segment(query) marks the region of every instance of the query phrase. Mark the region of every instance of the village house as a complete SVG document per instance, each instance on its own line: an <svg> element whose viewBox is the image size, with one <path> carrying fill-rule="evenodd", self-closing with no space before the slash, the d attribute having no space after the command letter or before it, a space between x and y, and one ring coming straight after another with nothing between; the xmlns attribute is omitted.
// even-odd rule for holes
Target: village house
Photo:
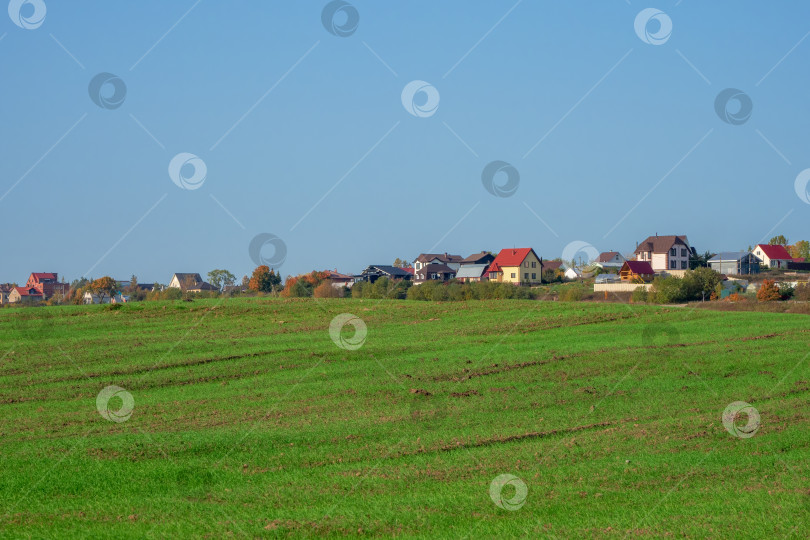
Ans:
<svg viewBox="0 0 810 540"><path fill-rule="evenodd" d="M9 302L8 297L13 287L13 285L7 283L5 284L0 284L0 304L5 304Z"/></svg>
<svg viewBox="0 0 810 540"><path fill-rule="evenodd" d="M45 300L44 294L34 287L13 287L8 295L8 303L29 302L37 302Z"/></svg>
<svg viewBox="0 0 810 540"><path fill-rule="evenodd" d="M455 277L459 280L465 282L476 282L486 280L486 271L490 264L462 264Z"/></svg>
<svg viewBox="0 0 810 540"><path fill-rule="evenodd" d="M171 288L178 288L186 292L218 291L218 289L214 286L204 281L199 273L175 273L167 286Z"/></svg>
<svg viewBox="0 0 810 540"><path fill-rule="evenodd" d="M689 267L689 261L692 250L685 235L669 235L661 236L655 235L647 238L638 245L635 251L636 260L648 262L655 272L686 271Z"/></svg>
<svg viewBox="0 0 810 540"><path fill-rule="evenodd" d="M332 286L336 288L346 287L350 288L354 282L354 276L340 273L336 270L327 270L323 272L326 274L326 278L330 281Z"/></svg>
<svg viewBox="0 0 810 540"><path fill-rule="evenodd" d="M481 281L487 279L486 270L495 258L494 254L484 251L471 255L463 259L457 272L455 278L464 282Z"/></svg>
<svg viewBox="0 0 810 540"><path fill-rule="evenodd" d="M492 281L512 283L518 285L533 285L542 283L542 262L532 248L513 248L501 250L487 270L488 278Z"/></svg>
<svg viewBox="0 0 810 540"><path fill-rule="evenodd" d="M750 252L744 250L739 252L723 252L716 255L708 261L709 267L721 274L730 275L745 275L758 273L760 269L759 260Z"/></svg>
<svg viewBox="0 0 810 540"><path fill-rule="evenodd" d="M626 259L626 258L616 251L602 252L595 260L593 264L603 269L612 268L621 268Z"/></svg>
<svg viewBox="0 0 810 540"><path fill-rule="evenodd" d="M414 284L420 284L426 281L436 280L439 281L447 281L456 277L457 271L446 264L436 263L430 263L417 270L415 268L414 279Z"/></svg>
<svg viewBox="0 0 810 540"><path fill-rule="evenodd" d="M757 244L754 249L753 253L762 263L765 267L772 268L787 269L789 264L794 261L785 246L777 245Z"/></svg>
<svg viewBox="0 0 810 540"><path fill-rule="evenodd" d="M651 281L654 277L655 272L651 264L646 261L625 261L620 269L619 273L621 281L636 283L645 283Z"/></svg>
<svg viewBox="0 0 810 540"><path fill-rule="evenodd" d="M414 261L413 267L415 276L426 266L429 264L443 264L455 271L459 270L463 258L459 255L453 255L446 253L442 254L420 254Z"/></svg>
<svg viewBox="0 0 810 540"><path fill-rule="evenodd" d="M101 304L108 304L125 303L129 302L129 296L118 293L114 293L112 296L108 295L99 295L90 291L86 291L82 297L84 305Z"/></svg>
<svg viewBox="0 0 810 540"><path fill-rule="evenodd" d="M386 277L393 280L398 279L407 279L409 280L413 278L413 274L404 269L388 265L370 265L358 275L353 277L355 282L363 281L373 283L378 279L382 277Z"/></svg>
<svg viewBox="0 0 810 540"><path fill-rule="evenodd" d="M495 259L495 255L489 252L482 251L478 253L473 254L463 259L460 263L462 267L466 265L482 265L480 264L488 265Z"/></svg>
<svg viewBox="0 0 810 540"><path fill-rule="evenodd" d="M68 283L60 283L58 280L58 274L54 272L35 273L31 273L26 283L26 288L35 288L43 295L44 299L48 299L56 294L67 295L70 287Z"/></svg>

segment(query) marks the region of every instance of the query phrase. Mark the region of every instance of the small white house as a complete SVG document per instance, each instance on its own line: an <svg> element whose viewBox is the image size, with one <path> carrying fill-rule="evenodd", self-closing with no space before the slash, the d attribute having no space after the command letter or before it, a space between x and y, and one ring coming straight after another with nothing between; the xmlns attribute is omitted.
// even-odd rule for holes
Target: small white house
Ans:
<svg viewBox="0 0 810 540"><path fill-rule="evenodd" d="M582 273L580 270L573 268L570 267L566 269L564 273L565 277L572 280L581 278L582 277Z"/></svg>
<svg viewBox="0 0 810 540"><path fill-rule="evenodd" d="M612 251L604 252L599 255L593 263L593 265L602 268L621 268L626 259L625 257L618 252Z"/></svg>

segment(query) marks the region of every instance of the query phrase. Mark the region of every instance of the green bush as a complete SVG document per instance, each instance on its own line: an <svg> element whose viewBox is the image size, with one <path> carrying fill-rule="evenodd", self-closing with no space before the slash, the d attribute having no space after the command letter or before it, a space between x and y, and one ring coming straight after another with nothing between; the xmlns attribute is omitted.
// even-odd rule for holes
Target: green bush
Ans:
<svg viewBox="0 0 810 540"><path fill-rule="evenodd" d="M648 302L649 298L649 294L646 288L640 287L634 290L631 295L632 302Z"/></svg>
<svg viewBox="0 0 810 540"><path fill-rule="evenodd" d="M173 287L169 287L160 292L160 299L165 300L180 300L183 296L183 291L179 288Z"/></svg>
<svg viewBox="0 0 810 540"><path fill-rule="evenodd" d="M435 281L427 281L419 285L413 286L407 289L406 299L411 300L434 301L459 301L497 299L532 299L534 295L531 289L507 283L487 282L470 282L466 283L453 280L446 283Z"/></svg>
<svg viewBox="0 0 810 540"><path fill-rule="evenodd" d="M568 302L581 301L585 293L584 289L579 286L570 286L572 287L567 287L561 290L559 298L562 301Z"/></svg>

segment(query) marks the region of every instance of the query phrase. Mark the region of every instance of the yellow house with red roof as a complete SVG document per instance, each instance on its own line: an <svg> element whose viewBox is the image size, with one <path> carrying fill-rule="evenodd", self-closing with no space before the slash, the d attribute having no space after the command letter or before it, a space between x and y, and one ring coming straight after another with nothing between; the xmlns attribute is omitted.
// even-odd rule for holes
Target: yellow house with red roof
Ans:
<svg viewBox="0 0 810 540"><path fill-rule="evenodd" d="M532 248L513 248L501 250L497 256L490 265L486 272L490 281L505 282L521 285L531 285L540 284L542 279L542 262Z"/></svg>

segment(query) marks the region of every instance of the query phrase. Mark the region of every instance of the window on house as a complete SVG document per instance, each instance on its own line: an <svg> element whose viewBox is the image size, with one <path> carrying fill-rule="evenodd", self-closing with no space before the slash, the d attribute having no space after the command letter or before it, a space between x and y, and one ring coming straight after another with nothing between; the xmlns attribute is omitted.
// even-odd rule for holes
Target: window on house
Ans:
<svg viewBox="0 0 810 540"><path fill-rule="evenodd" d="M529 273L524 273L524 279L527 280L529 279Z"/></svg>
<svg viewBox="0 0 810 540"><path fill-rule="evenodd" d="M681 261L681 269L687 269L687 261Z"/></svg>
<svg viewBox="0 0 810 540"><path fill-rule="evenodd" d="M536 279L536 273L532 273L531 276L533 280Z"/></svg>
<svg viewBox="0 0 810 540"><path fill-rule="evenodd" d="M512 272L514 273L511 273L511 278L514 278L512 279L516 278L516 273Z"/></svg>
<svg viewBox="0 0 810 540"><path fill-rule="evenodd" d="M532 269L533 268L536 268L536 263L534 260L531 264Z"/></svg>
<svg viewBox="0 0 810 540"><path fill-rule="evenodd" d="M670 255L675 256L677 255L677 248L674 248L674 247L670 249Z"/></svg>
<svg viewBox="0 0 810 540"><path fill-rule="evenodd" d="M523 266L525 267L523 268L528 268L529 264L528 261L525 261Z"/></svg>
<svg viewBox="0 0 810 540"><path fill-rule="evenodd" d="M687 255L687 249L683 248L681 250L681 256L686 257Z"/></svg>
<svg viewBox="0 0 810 540"><path fill-rule="evenodd" d="M671 260L670 263L670 269L677 269L677 261L673 260Z"/></svg>

